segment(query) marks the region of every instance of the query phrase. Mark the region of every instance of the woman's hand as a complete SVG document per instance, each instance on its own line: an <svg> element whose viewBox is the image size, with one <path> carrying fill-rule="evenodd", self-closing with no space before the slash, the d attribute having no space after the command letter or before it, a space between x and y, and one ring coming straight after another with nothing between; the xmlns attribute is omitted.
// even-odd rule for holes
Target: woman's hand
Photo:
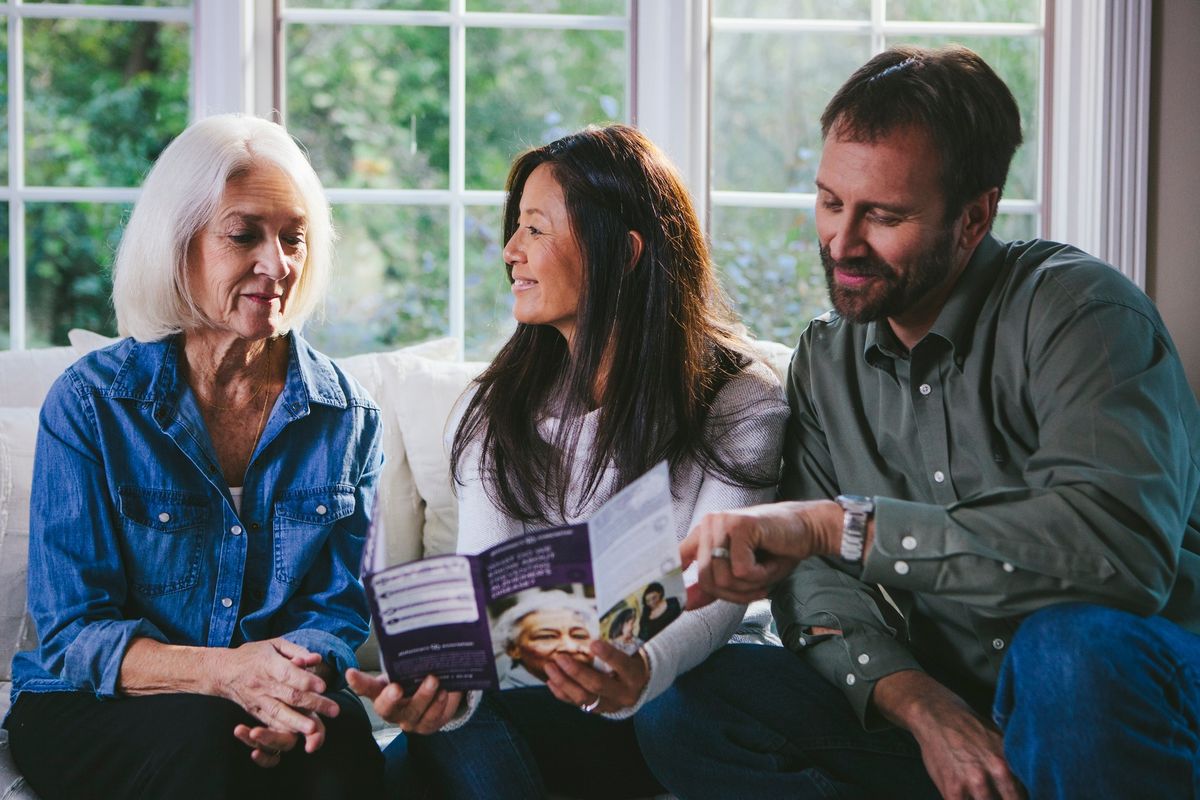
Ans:
<svg viewBox="0 0 1200 800"><path fill-rule="evenodd" d="M213 651L210 655L216 665L213 694L233 700L263 724L263 728L248 729L254 731L266 729L277 734L297 734L304 737L306 752L315 752L323 744L325 732L323 724L317 714L335 718L339 712L338 704L323 695L326 683L312 671L322 660L320 656L282 638L276 638L266 641L246 643L232 650ZM269 745L268 750L292 749ZM282 740L272 735L272 743ZM267 767L259 758L254 762ZM241 735L237 738L248 743Z"/></svg>
<svg viewBox="0 0 1200 800"><path fill-rule="evenodd" d="M556 655L552 663L547 664L548 687L556 698L584 709L599 713L610 713L634 706L641 697L650 677L649 661L641 648L633 655L626 654L606 642L597 640L592 642L589 650L612 670L607 673L562 654Z"/></svg>
<svg viewBox="0 0 1200 800"><path fill-rule="evenodd" d="M428 734L436 733L454 717L462 703L463 693L439 690L437 678L429 674L411 697L405 697L399 684L390 682L386 676L372 676L356 669L348 669L346 673L347 682L355 692L372 700L376 712L384 719L400 726L405 733Z"/></svg>
<svg viewBox="0 0 1200 800"><path fill-rule="evenodd" d="M299 734L275 731L263 726L250 727L239 723L234 730L234 736L251 749L251 760L257 765L264 768L273 768L281 762L283 753L292 750L300 741ZM320 727L320 736L318 741L306 740L306 752L314 752L323 744L325 733L324 725L319 716L311 714Z"/></svg>

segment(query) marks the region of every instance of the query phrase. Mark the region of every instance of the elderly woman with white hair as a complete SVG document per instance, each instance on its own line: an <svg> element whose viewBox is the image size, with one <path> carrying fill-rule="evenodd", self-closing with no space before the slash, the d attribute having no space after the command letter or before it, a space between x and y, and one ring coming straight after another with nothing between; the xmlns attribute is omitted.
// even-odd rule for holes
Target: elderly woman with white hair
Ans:
<svg viewBox="0 0 1200 800"><path fill-rule="evenodd" d="M53 386L42 409L35 460L29 557L29 605L39 633L39 647L13 659L13 706L7 720L12 756L41 797L366 797L382 785L382 761L363 708L339 681L368 631L367 601L356 575L382 459L380 412L360 386L307 344L298 331L329 285L333 234L328 204L315 172L284 128L263 120L227 114L194 123L164 151L147 178L117 253L113 297L122 341L78 360Z"/></svg>
<svg viewBox="0 0 1200 800"><path fill-rule="evenodd" d="M593 660L589 647L599 634L594 609L588 601L578 595L559 588L543 589L534 588L518 594L515 603L501 613L493 625L493 638L497 646L497 669L502 689L544 686L548 679L546 667L559 654L585 664L591 664Z"/></svg>

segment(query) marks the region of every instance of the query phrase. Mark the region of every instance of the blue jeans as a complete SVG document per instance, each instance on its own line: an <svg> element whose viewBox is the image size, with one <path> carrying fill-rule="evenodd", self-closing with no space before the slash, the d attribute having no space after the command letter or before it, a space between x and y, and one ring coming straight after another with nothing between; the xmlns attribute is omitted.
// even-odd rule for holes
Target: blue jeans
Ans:
<svg viewBox="0 0 1200 800"><path fill-rule="evenodd" d="M895 728L873 732L865 731L845 697L802 659L786 649L735 644L726 646L677 680L673 687L643 708L635 718L636 733L649 766L667 789L684 800L695 798L832 798L939 797L926 773L914 738Z"/></svg>
<svg viewBox="0 0 1200 800"><path fill-rule="evenodd" d="M992 714L1005 735L1005 756L1032 798L1187 798L1200 796L1200 638L1161 618L1144 618L1099 606L1071 604L1049 607L1030 616L1020 628L1002 668ZM665 786L681 798L751 798L768 797L827 798L938 797L925 772L915 740L900 730L865 732L841 693L799 658L787 651L731 645L721 649L639 713L635 725L648 764Z"/></svg>
<svg viewBox="0 0 1200 800"><path fill-rule="evenodd" d="M1160 617L1145 618L1095 605L1068 604L1045 608L1023 622L1004 663L995 697L994 718L1005 734L1005 757L1033 798L1200 798L1200 637Z"/></svg>
<svg viewBox="0 0 1200 800"><path fill-rule="evenodd" d="M385 752L390 780L400 776L400 785L393 784L388 796L406 798L437 797L527 800L546 796L548 792L581 798L645 797L663 791L648 769L640 753L631 720L613 721L584 712L555 698L544 686L483 693L482 702L471 719L458 730L425 736L408 736L391 744Z"/></svg>

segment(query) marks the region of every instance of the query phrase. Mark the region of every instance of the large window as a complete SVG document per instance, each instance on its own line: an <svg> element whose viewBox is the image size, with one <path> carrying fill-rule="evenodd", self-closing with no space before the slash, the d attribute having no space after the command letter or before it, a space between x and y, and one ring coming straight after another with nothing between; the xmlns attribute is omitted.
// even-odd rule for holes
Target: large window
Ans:
<svg viewBox="0 0 1200 800"><path fill-rule="evenodd" d="M443 335L460 337L467 358L488 358L512 330L511 301L501 259L500 209L507 167L517 153L590 123L630 121L645 129L679 164L703 214L725 288L753 335L790 343L827 302L812 216L821 108L853 69L889 44L960 42L980 51L1012 87L1022 111L1026 134L1002 202L997 232L1008 239L1055 233L1107 255L1077 230L1120 213L1126 185L1139 186L1138 159L1120 161L1121 133L1081 148L1124 107L1129 131L1144 123L1145 82L1114 93L1094 66L1145 48L1102 31L1143 30L1149 23L1087 0L279 0L244 4L166 0L39 2L0 2L0 70L0 275L0 348L62 344L74 325L113 333L109 272L122 225L148 166L190 118L231 109L280 117L308 150L334 204L339 274L323 320L307 329L315 344L333 354L362 352ZM1085 183L1099 202L1062 203L1063 193ZM1091 179L1096 174L1132 176L1128 182ZM1048 92L1049 75L1070 94Z"/></svg>

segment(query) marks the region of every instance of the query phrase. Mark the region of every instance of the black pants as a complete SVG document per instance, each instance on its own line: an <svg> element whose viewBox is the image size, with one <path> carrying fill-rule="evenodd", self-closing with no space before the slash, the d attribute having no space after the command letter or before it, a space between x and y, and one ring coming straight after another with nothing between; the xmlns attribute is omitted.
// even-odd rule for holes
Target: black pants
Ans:
<svg viewBox="0 0 1200 800"><path fill-rule="evenodd" d="M260 768L250 760L250 749L232 735L237 723L258 724L232 701L203 695L173 694L103 700L85 692L20 693L4 726L9 732L10 750L17 767L43 800L62 798L257 798L371 798L382 793L382 757L372 737L369 720L359 701L347 690L330 694L341 709L337 718L325 718L326 741L315 754L305 754L302 741L273 768Z"/></svg>

